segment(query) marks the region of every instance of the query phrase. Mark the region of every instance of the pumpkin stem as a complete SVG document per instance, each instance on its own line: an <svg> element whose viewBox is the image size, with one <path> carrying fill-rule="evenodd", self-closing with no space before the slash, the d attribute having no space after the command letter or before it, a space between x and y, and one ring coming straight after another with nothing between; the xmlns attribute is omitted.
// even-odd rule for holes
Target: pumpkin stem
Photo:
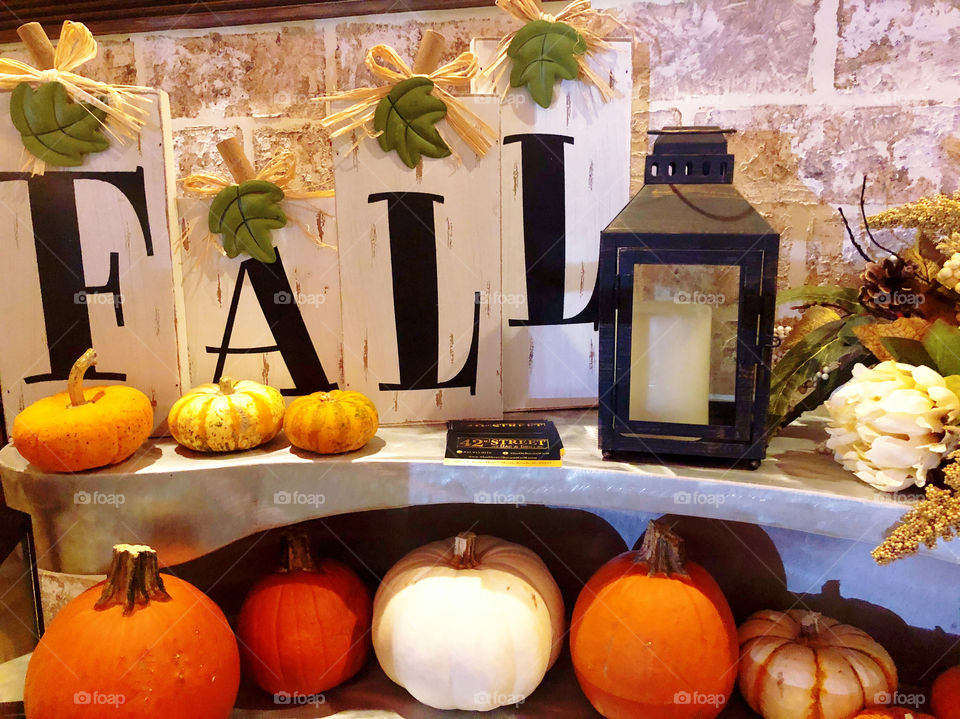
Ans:
<svg viewBox="0 0 960 719"><path fill-rule="evenodd" d="M95 605L95 609L105 609L120 605L124 607L123 615L131 615L138 606L146 606L151 601L171 601L171 597L165 590L159 568L156 551L148 546L119 544L114 546L111 564L107 574L107 580L100 598Z"/></svg>
<svg viewBox="0 0 960 719"><path fill-rule="evenodd" d="M805 638L813 638L819 636L822 630L822 614L815 612L808 612L801 617L800 624L801 636Z"/></svg>
<svg viewBox="0 0 960 719"><path fill-rule="evenodd" d="M283 551L283 558L282 571L286 572L305 571L316 571L316 567L311 554L309 539L305 531L292 531L284 533L282 541Z"/></svg>
<svg viewBox="0 0 960 719"><path fill-rule="evenodd" d="M220 392L225 395L229 395L234 394L236 382L234 379L227 377L222 377L218 383Z"/></svg>
<svg viewBox="0 0 960 719"><path fill-rule="evenodd" d="M82 383L84 375L89 368L97 363L97 355L94 349L90 348L74 363L69 373L67 387L70 400L71 406L80 406L86 404L87 402L84 396Z"/></svg>
<svg viewBox="0 0 960 719"><path fill-rule="evenodd" d="M476 546L479 536L472 532L462 532L453 539L453 566L457 569L471 569L479 566L479 561L476 555Z"/></svg>
<svg viewBox="0 0 960 719"><path fill-rule="evenodd" d="M668 575L689 576L685 566L686 560L684 541L681 537L672 531L664 522L650 521L646 530L640 550L636 554L634 562L647 564L649 577L660 574Z"/></svg>

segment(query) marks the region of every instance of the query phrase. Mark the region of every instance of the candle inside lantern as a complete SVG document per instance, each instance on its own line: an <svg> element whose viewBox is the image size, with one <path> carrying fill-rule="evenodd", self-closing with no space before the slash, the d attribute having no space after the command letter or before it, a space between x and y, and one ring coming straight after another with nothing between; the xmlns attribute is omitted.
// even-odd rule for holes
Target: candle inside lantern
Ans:
<svg viewBox="0 0 960 719"><path fill-rule="evenodd" d="M708 424L711 350L712 310L709 305L681 304L671 301L639 300L633 303L630 381L630 420L693 424Z"/></svg>

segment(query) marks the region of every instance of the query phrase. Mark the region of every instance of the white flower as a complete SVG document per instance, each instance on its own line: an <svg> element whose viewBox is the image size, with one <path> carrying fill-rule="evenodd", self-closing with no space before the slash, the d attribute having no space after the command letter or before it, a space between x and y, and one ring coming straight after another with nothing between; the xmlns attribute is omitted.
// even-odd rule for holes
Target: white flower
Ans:
<svg viewBox="0 0 960 719"><path fill-rule="evenodd" d="M960 281L960 252L955 252L944 264L937 274L937 280L947 288L956 290L957 286ZM960 233L954 233L954 237L957 237Z"/></svg>
<svg viewBox="0 0 960 719"><path fill-rule="evenodd" d="M863 481L882 491L897 491L913 485L925 486L928 471L940 465L943 457L957 447L958 430L955 426L960 418L960 398L948 388L943 377L928 367L885 361L871 369L859 364L854 367L852 379L837 389L825 403L832 420L827 430L830 436L826 443L837 461Z"/></svg>

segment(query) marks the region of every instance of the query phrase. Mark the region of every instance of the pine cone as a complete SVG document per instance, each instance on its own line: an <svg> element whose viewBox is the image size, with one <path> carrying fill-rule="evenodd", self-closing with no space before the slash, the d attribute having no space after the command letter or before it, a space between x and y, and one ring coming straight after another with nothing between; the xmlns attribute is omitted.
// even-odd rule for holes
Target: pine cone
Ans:
<svg viewBox="0 0 960 719"><path fill-rule="evenodd" d="M924 302L925 296L916 277L917 265L894 254L878 262L869 262L860 277L862 283L859 293L859 300L864 307L873 314L891 320L900 317L910 317L920 314L919 309Z"/></svg>

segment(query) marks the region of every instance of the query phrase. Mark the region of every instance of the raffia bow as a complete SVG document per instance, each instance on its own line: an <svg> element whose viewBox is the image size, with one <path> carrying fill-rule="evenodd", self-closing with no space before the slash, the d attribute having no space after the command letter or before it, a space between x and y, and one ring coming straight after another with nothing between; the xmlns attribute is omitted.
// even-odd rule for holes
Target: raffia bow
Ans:
<svg viewBox="0 0 960 719"><path fill-rule="evenodd" d="M290 185L296 178L296 157L292 152L287 151L279 153L265 166L259 171L253 179L270 182L281 189L287 199L305 199L334 196L332 191L307 191L290 189ZM180 180L185 191L199 195L217 195L225 188L238 183L223 176L210 173L196 173Z"/></svg>
<svg viewBox="0 0 960 719"><path fill-rule="evenodd" d="M353 105L320 121L321 126L327 129L336 127L331 136L335 138L361 128L367 137L373 138L380 135L371 127L378 103L389 94L395 84L415 76L414 72L393 48L383 44L374 46L368 52L364 63L374 76L389 83L383 86L359 88L317 98L320 102L353 101ZM464 52L452 61L425 76L434 82L436 93L447 106L447 122L478 157L484 156L496 138L496 133L458 97L449 92L449 88L469 87L471 80L479 74L479 61L473 52Z"/></svg>
<svg viewBox="0 0 960 719"><path fill-rule="evenodd" d="M290 185L296 178L296 157L292 152L287 151L279 153L251 179L269 182L283 190L285 200L302 200L316 198L327 198L335 196L333 191L308 191L291 189ZM196 173L180 180L185 192L203 196L215 196L228 187L238 183L223 176L211 173ZM326 243L306 226L296 221L288 216L288 220L300 226L302 231L320 248L337 250L335 246ZM220 244L215 241L212 234L208 234L206 240L209 247L214 247L221 256L226 254ZM180 244L184 244L185 238L192 234L193 226L183 228Z"/></svg>
<svg viewBox="0 0 960 719"><path fill-rule="evenodd" d="M626 30L633 36L633 31L610 13L594 9L590 0L574 0L555 15L544 12L541 0L496 0L496 5L509 14L524 23L539 20L564 23L574 28L583 37L587 47L586 53L576 56L582 79L597 88L605 102L614 98L617 94L588 63L588 57L611 47L606 38L618 28ZM494 62L483 73L492 77L497 85L506 69L507 52L519 28L501 39Z"/></svg>
<svg viewBox="0 0 960 719"><path fill-rule="evenodd" d="M143 95L153 92L152 88L130 85L116 85L93 80L78 74L73 71L98 55L98 45L89 29L81 23L65 21L55 51L53 69L40 70L25 62L8 58L0 58L0 90L12 90L24 81L34 86L55 81L63 85L69 97L77 103L85 103L106 112L107 121L102 124L107 132L121 144L137 137L146 120L147 112L139 103L149 103L152 99ZM35 174L43 174L46 162L26 153L22 168Z"/></svg>

